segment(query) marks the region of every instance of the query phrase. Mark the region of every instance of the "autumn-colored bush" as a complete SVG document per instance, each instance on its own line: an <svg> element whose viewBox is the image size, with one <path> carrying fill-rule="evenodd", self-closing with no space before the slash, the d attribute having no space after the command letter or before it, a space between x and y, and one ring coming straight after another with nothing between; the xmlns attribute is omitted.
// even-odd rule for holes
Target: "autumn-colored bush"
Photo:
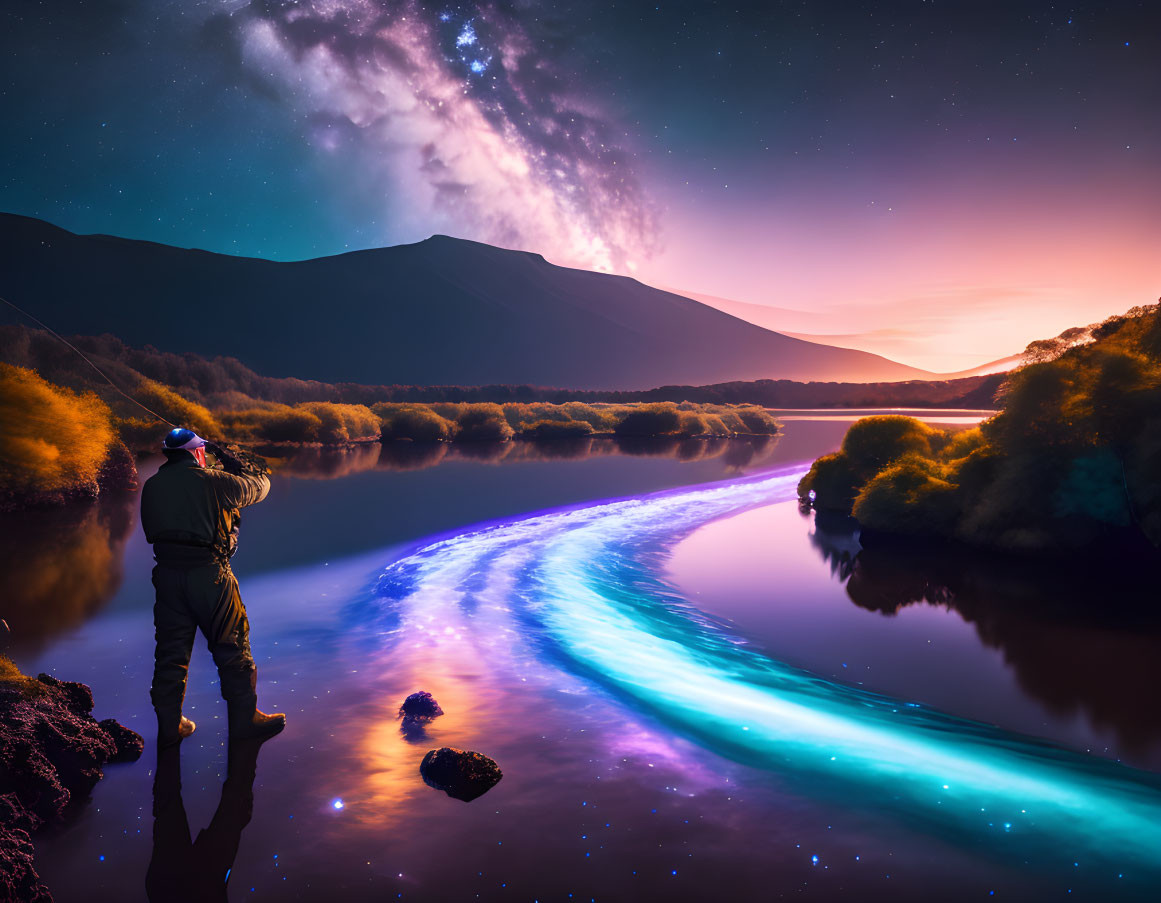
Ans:
<svg viewBox="0 0 1161 903"><path fill-rule="evenodd" d="M594 431L592 426L588 422L580 420L541 420L531 424L524 426L521 433L525 437L539 440L571 438L579 438L592 435Z"/></svg>
<svg viewBox="0 0 1161 903"><path fill-rule="evenodd" d="M204 437L221 435L221 425L208 408L183 396L168 386L150 379L143 379L134 389L133 396L146 407L156 412L174 424L190 429Z"/></svg>
<svg viewBox="0 0 1161 903"><path fill-rule="evenodd" d="M780 429L779 421L762 408L754 406L738 408L735 412L744 425L746 432L756 435L776 435Z"/></svg>
<svg viewBox="0 0 1161 903"><path fill-rule="evenodd" d="M798 484L798 495L805 501L809 501L818 509L849 513L863 481L861 474L854 468L848 456L841 451L823 456L814 461L809 471Z"/></svg>
<svg viewBox="0 0 1161 903"><path fill-rule="evenodd" d="M892 416L867 418L852 425L838 453L818 459L799 485L799 496L817 507L851 513L866 527L880 531L950 537L970 543L1024 552L1061 553L1094 546L1124 549L1161 548L1161 305L1150 305L1080 331L1077 336L1066 333L1034 363L1013 373L1005 386L1003 411L974 429L957 432L935 430L911 418Z"/></svg>
<svg viewBox="0 0 1161 903"><path fill-rule="evenodd" d="M324 444L339 444L345 442L372 439L380 436L381 425L380 418L364 405L343 404L327 402L307 402L296 407L300 410L304 410L312 414L320 420L315 440Z"/></svg>
<svg viewBox="0 0 1161 903"><path fill-rule="evenodd" d="M546 402L537 403L506 403L501 405L505 418L514 431L521 432L530 425L542 421L566 421L574 418L565 410L565 406Z"/></svg>
<svg viewBox="0 0 1161 903"><path fill-rule="evenodd" d="M315 414L305 408L272 404L264 407L221 413L225 437L236 441L249 442L289 442L308 443L317 441L323 426L322 420Z"/></svg>
<svg viewBox="0 0 1161 903"><path fill-rule="evenodd" d="M695 411L679 411L679 425L677 431L679 435L688 437L712 435L711 426L706 416Z"/></svg>
<svg viewBox="0 0 1161 903"><path fill-rule="evenodd" d="M381 437L385 440L404 439L422 443L445 442L455 437L456 424L426 406L388 404L376 404L372 410L381 420Z"/></svg>
<svg viewBox="0 0 1161 903"><path fill-rule="evenodd" d="M465 405L457 418L457 439L464 441L503 441L511 438L515 433L505 417L503 409L497 404L482 403Z"/></svg>
<svg viewBox="0 0 1161 903"><path fill-rule="evenodd" d="M617 420L617 415L611 407L595 405L577 401L572 401L560 405L561 410L571 419L589 423L593 428L595 432L604 433L611 432Z"/></svg>
<svg viewBox="0 0 1161 903"><path fill-rule="evenodd" d="M623 437L648 437L675 434L681 426L681 414L674 403L657 403L637 406L628 410L615 425L614 430L615 435Z"/></svg>
<svg viewBox="0 0 1161 903"><path fill-rule="evenodd" d="M864 418L857 421L850 427L842 442L842 453L847 456L856 471L864 473L874 473L905 454L911 453L923 455L930 453L930 438L934 430L915 418L897 415L879 415Z"/></svg>
<svg viewBox="0 0 1161 903"><path fill-rule="evenodd" d="M899 458L878 472L860 490L853 504L852 513L865 527L919 535L944 534L952 528L959 512L955 485L944 479L944 471L937 462L916 453L910 453Z"/></svg>
<svg viewBox="0 0 1161 903"><path fill-rule="evenodd" d="M35 493L51 493L76 491L94 495L97 490L97 477L116 438L110 408L93 393L77 393L50 383L31 370L0 363L0 422L4 423L0 436L0 499Z"/></svg>

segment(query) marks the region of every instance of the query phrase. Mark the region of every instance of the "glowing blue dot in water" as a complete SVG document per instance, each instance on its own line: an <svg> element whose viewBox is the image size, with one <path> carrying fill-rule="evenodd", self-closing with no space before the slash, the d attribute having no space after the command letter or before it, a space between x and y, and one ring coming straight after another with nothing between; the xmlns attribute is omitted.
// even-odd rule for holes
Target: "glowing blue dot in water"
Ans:
<svg viewBox="0 0 1161 903"><path fill-rule="evenodd" d="M336 810L340 810L344 808L344 803L341 798L337 798L332 801L331 806Z"/></svg>

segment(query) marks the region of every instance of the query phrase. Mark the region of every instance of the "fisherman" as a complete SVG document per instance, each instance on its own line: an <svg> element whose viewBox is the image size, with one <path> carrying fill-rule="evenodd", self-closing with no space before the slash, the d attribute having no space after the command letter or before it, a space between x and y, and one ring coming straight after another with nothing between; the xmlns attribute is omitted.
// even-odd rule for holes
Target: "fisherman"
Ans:
<svg viewBox="0 0 1161 903"><path fill-rule="evenodd" d="M264 500L271 484L267 474L216 445L207 442L189 429L175 428L162 441L166 461L142 489L142 525L148 541L153 545L156 564L152 572L156 595L154 614L156 637L155 667L151 697L158 718L158 748L174 745L194 732L195 723L182 715L188 666L196 633L200 627L218 670L222 695L227 704L230 739L267 738L279 733L285 726L285 714L264 714L256 709L256 668L250 651L248 618L229 560L236 550L241 508ZM216 456L223 470L206 467L206 449Z"/></svg>

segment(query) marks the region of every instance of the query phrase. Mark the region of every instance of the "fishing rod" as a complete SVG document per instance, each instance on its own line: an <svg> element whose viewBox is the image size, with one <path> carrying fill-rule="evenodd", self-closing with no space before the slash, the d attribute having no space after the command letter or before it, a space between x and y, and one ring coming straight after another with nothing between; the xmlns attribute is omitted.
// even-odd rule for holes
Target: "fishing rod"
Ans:
<svg viewBox="0 0 1161 903"><path fill-rule="evenodd" d="M73 351L104 379L106 383L122 396L168 426L176 429L178 426L145 405L127 393L114 383L111 378L86 355L75 346L49 326L30 313L1 295L0 300L41 327Z"/></svg>

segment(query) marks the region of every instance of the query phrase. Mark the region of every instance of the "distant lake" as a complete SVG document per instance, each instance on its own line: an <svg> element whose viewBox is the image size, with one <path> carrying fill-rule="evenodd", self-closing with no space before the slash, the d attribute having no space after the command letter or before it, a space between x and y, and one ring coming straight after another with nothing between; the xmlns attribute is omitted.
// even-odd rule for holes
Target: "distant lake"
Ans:
<svg viewBox="0 0 1161 903"><path fill-rule="evenodd" d="M1139 898L1161 878L1161 836L1144 828L1161 810L1161 722L1150 668L1161 659L1161 628L1144 616L1093 617L1086 584L998 571L967 563L860 555L856 536L799 511L793 487L811 459L837 447L856 412L780 412L786 432L775 440L617 445L606 439L551 446L362 449L285 461L267 502L245 512L236 569L250 616L262 708L288 712L288 730L260 750L250 823L224 802L225 711L203 639L197 639L185 708L199 729L181 748L181 796L192 839L214 822L206 843L238 844L227 879L231 899L440 900L775 899L797 893L823 900L914 900ZM21 667L91 684L98 718L116 717L148 738L139 763L111 767L76 820L37 841L37 867L58 901L141 899L153 845L154 722L148 696L153 657L151 563L131 497L79 512L57 512L0 521L10 551L3 581ZM498 760L505 778L467 805L423 784L417 766L425 751L442 745L477 750ZM446 711L421 734L402 734L395 713L406 694L429 689ZM164 840L157 853L212 871L215 862ZM987 412L922 412L934 425L968 426Z"/></svg>

